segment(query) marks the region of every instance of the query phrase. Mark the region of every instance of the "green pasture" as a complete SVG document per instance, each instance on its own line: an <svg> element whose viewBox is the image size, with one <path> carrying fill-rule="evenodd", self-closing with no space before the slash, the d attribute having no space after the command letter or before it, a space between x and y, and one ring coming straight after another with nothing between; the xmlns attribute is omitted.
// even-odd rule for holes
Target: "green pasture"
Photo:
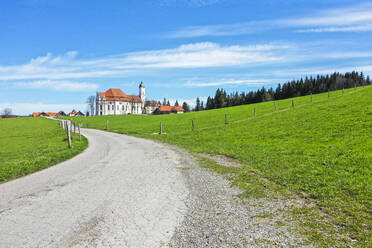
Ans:
<svg viewBox="0 0 372 248"><path fill-rule="evenodd" d="M59 122L40 117L27 117L23 118L12 118L0 119L0 182L11 180L48 167L70 158L76 155L82 151L87 147L88 143L83 136L80 142L78 136L72 135L72 149L68 148L66 140L67 135L65 131L59 127Z"/></svg>
<svg viewBox="0 0 372 248"><path fill-rule="evenodd" d="M315 203L315 207L297 209L293 213L303 225L302 233L306 234L309 240L323 246L369 246L372 241L371 235L372 219L372 86L342 91L335 91L328 93L277 101L277 112L273 101L249 105L175 115L139 116L134 115L120 116L79 117L74 119L86 126L101 129L108 129L114 132L129 134L158 140L182 147L194 153L222 154L236 159L245 164L244 168L230 170L235 176L234 180L236 184L247 190L246 197L250 197L248 184L254 187L253 176L262 177ZM160 122L162 122L164 135L158 135ZM192 119L196 129L192 132ZM225 113L229 123L225 125ZM294 100L294 109L291 105Z"/></svg>

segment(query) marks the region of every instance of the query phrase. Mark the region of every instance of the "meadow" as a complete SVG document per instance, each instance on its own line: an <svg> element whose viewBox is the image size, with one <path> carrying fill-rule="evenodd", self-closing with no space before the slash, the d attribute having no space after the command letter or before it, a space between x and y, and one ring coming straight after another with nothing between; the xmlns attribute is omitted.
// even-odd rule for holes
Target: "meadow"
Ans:
<svg viewBox="0 0 372 248"><path fill-rule="evenodd" d="M274 101L242 106L174 115L141 116L137 115L114 116L78 117L75 120L90 128L106 129L110 131L158 140L182 147L195 154L204 153L224 155L236 159L245 165L242 169L214 168L218 171L227 171L235 176L230 180L247 191L241 197L265 197L250 193L250 188L255 187L253 177L262 177L269 180L277 186L290 191L315 203L315 207L299 208L291 213L302 225L301 232L312 242L322 246L369 246L372 242L371 232L372 222L372 107L372 86L342 91L331 91L329 98L327 93L276 101L277 112ZM164 135L158 135L160 122L162 122ZM195 124L195 130L192 130L192 119ZM227 125L224 119L227 114Z"/></svg>
<svg viewBox="0 0 372 248"><path fill-rule="evenodd" d="M0 182L8 181L51 166L68 159L82 152L88 145L87 139L83 137L80 142L78 137L72 135L72 149L68 148L66 140L66 132L59 127L59 122L40 117L26 117L24 118L10 118L0 119Z"/></svg>

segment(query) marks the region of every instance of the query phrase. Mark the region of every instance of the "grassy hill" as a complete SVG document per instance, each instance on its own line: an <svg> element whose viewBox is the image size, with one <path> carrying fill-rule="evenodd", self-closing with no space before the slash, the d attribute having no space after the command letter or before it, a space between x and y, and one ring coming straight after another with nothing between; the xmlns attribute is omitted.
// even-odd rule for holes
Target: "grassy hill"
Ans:
<svg viewBox="0 0 372 248"><path fill-rule="evenodd" d="M273 101L269 102L207 111L188 113L180 115L144 116L113 116L79 117L78 121L94 128L105 129L109 120L109 131L129 134L158 140L179 146L196 153L222 154L236 159L246 165L241 169L225 169L236 175L232 180L247 191L246 197L251 197L248 185L254 187L253 177L263 177L280 186L317 203L315 207L303 208L293 213L303 225L301 232L307 235L309 239L323 246L368 246L371 242L372 212L372 86L362 88L352 89L331 92L329 98L327 93L277 101L277 112ZM157 135L161 121L165 135ZM195 130L192 131L192 119L195 123ZM228 118L228 124L225 124L225 113ZM294 99L294 108L291 106ZM256 108L256 117L253 115Z"/></svg>
<svg viewBox="0 0 372 248"><path fill-rule="evenodd" d="M6 181L46 168L72 157L84 150L88 145L87 141L83 136L81 142L73 137L73 148L69 149L66 142L66 133L63 129L59 128L59 122L40 117L27 117L25 118L12 118L0 119L0 183Z"/></svg>

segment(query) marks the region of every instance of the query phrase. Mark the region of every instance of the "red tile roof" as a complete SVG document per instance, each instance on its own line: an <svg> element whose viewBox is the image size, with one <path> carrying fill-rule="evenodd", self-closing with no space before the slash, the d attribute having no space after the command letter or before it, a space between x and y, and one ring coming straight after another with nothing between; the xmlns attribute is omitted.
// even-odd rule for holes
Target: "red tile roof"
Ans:
<svg viewBox="0 0 372 248"><path fill-rule="evenodd" d="M135 95L127 95L120 89L115 89L111 88L105 92L100 92L98 93L101 98L104 98L108 101L118 101L131 102L135 102L139 103L142 102L140 97Z"/></svg>
<svg viewBox="0 0 372 248"><path fill-rule="evenodd" d="M45 112L45 114L46 114L51 117L57 116L55 115L58 113L52 112Z"/></svg>
<svg viewBox="0 0 372 248"><path fill-rule="evenodd" d="M184 109L182 107L178 106L168 106L162 105L159 107L159 111L162 112L170 112L174 111L178 112L180 111L184 111Z"/></svg>
<svg viewBox="0 0 372 248"><path fill-rule="evenodd" d="M42 113L39 112L33 112L32 116L35 117L41 116L39 115Z"/></svg>
<svg viewBox="0 0 372 248"><path fill-rule="evenodd" d="M78 112L74 109L68 114L72 115L76 115Z"/></svg>

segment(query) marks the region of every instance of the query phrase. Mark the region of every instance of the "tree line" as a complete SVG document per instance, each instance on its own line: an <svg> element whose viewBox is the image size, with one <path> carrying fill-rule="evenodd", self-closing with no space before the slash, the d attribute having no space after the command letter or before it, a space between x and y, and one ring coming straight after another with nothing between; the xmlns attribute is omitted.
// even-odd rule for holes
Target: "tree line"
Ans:
<svg viewBox="0 0 372 248"><path fill-rule="evenodd" d="M271 88L267 89L264 87L256 91L251 91L247 93L243 92L240 93L237 91L228 95L224 89L217 89L214 97L208 97L206 103L197 98L195 108L192 110L197 111L221 108L268 101L286 99L301 96L326 92L329 90L338 90L367 85L371 85L370 76L365 77L362 72L359 72L354 71L343 74L339 73L335 73L328 75L318 75L315 77L307 77L297 80L293 80L283 84L284 85L279 84L275 89Z"/></svg>

